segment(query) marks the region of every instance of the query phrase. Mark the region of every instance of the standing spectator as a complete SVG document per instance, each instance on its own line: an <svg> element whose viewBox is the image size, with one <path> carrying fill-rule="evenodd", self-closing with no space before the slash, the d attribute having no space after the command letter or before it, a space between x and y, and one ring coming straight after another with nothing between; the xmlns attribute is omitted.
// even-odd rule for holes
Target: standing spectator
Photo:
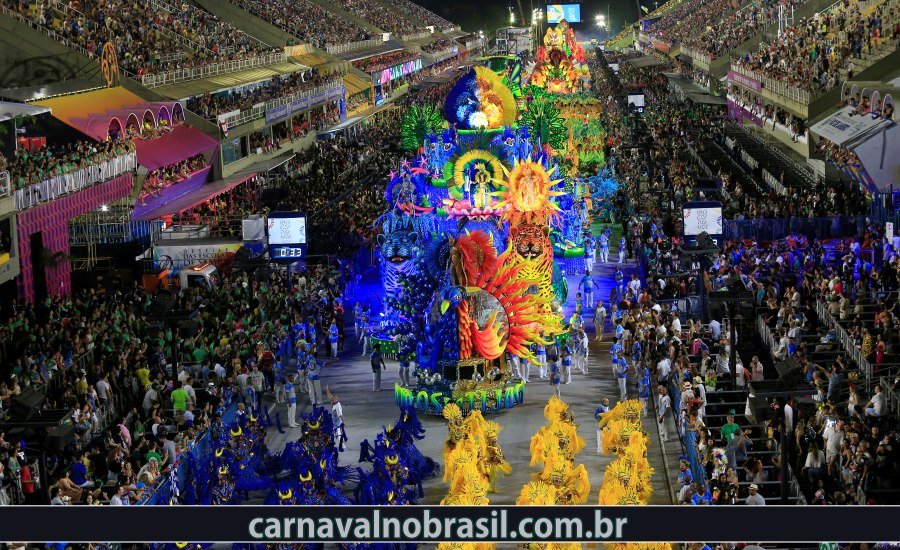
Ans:
<svg viewBox="0 0 900 550"><path fill-rule="evenodd" d="M381 376L382 370L386 370L386 365L381 352L379 344L374 344L372 352L370 356L370 363L373 374L373 392L381 391Z"/></svg>
<svg viewBox="0 0 900 550"><path fill-rule="evenodd" d="M671 400L667 393L666 386L660 384L658 387L657 412L657 421L661 442L668 442L668 433L666 421L666 417L671 409Z"/></svg>

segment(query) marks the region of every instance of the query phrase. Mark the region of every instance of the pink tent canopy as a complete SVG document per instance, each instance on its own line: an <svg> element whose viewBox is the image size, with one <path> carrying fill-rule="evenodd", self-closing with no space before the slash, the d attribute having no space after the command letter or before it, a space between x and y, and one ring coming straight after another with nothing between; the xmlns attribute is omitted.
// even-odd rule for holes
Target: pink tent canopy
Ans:
<svg viewBox="0 0 900 550"><path fill-rule="evenodd" d="M175 163L218 146L219 142L199 130L183 125L175 126L172 131L152 140L136 140L137 159L140 165L147 169L152 170Z"/></svg>

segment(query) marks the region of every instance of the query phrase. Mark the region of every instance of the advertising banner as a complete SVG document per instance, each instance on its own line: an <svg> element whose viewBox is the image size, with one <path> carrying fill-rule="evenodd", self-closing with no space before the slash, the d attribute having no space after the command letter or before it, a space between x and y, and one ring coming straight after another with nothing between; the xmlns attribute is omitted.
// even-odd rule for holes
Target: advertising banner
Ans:
<svg viewBox="0 0 900 550"><path fill-rule="evenodd" d="M737 83L756 92L760 92L762 89L762 85L759 81L735 71L729 70L728 75L728 80Z"/></svg>
<svg viewBox="0 0 900 550"><path fill-rule="evenodd" d="M382 84L385 84L391 81L421 70L423 66L421 56L402 64L387 68L378 73L373 74L373 80Z"/></svg>

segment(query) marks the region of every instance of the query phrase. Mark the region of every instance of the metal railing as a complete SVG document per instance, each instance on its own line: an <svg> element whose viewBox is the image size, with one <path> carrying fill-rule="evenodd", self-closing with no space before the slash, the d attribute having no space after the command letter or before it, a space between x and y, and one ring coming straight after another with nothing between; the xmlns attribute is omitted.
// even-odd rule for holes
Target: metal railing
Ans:
<svg viewBox="0 0 900 550"><path fill-rule="evenodd" d="M713 59L713 55L708 52L700 50L701 49L692 46L682 45L681 48L681 52L692 58L694 67L698 68L708 73L710 65Z"/></svg>
<svg viewBox="0 0 900 550"><path fill-rule="evenodd" d="M86 49L80 45L71 41L51 28L45 26L17 11L9 9L6 5L0 3L0 12L24 24L56 41L94 61L99 61L99 55ZM128 77L135 78L134 74L124 69L121 69L124 75Z"/></svg>
<svg viewBox="0 0 900 550"><path fill-rule="evenodd" d="M50 178L39 183L28 185L14 191L16 210L21 211L81 190L85 188L121 175L134 170L137 166L136 153L132 151L123 155L64 174Z"/></svg>
<svg viewBox="0 0 900 550"><path fill-rule="evenodd" d="M762 169L762 176L764 181L774 190L780 195L786 195L788 194L787 190L781 182L773 175L766 169Z"/></svg>
<svg viewBox="0 0 900 550"><path fill-rule="evenodd" d="M725 236L729 239L752 239L758 242L773 241L779 240L791 234L804 235L811 240L833 238L861 234L866 225L866 215L857 216L828 216L809 218L769 218L734 220L725 220L724 225Z"/></svg>
<svg viewBox="0 0 900 550"><path fill-rule="evenodd" d="M467 50L470 50L478 46L483 44L484 41L480 38L477 39L472 41L466 41L464 44Z"/></svg>
<svg viewBox="0 0 900 550"><path fill-rule="evenodd" d="M377 39L368 39L370 40L365 40L341 44L328 44L325 49L330 54L337 54L349 52L367 48L373 48L385 43L381 40Z"/></svg>
<svg viewBox="0 0 900 550"><path fill-rule="evenodd" d="M434 60L435 63L439 63L458 55L458 53L454 53L452 47L435 53L431 53L423 52L427 55L431 56Z"/></svg>
<svg viewBox="0 0 900 550"><path fill-rule="evenodd" d="M417 33L413 33L401 35L401 39L404 41L415 40L428 37L432 34L431 32L426 30L427 31L422 31Z"/></svg>
<svg viewBox="0 0 900 550"><path fill-rule="evenodd" d="M839 340L842 346L847 352L850 358L858 365L860 370L864 372L866 377L867 386L871 385L873 378L873 368L870 362L863 355L860 349L840 323L832 316L823 302L816 299L816 312L820 319L826 324L835 328Z"/></svg>
<svg viewBox="0 0 900 550"><path fill-rule="evenodd" d="M286 62L287 56L283 50L276 50L264 54L252 56L236 60L208 64L204 66L179 69L148 75L141 76L141 84L148 88L152 88L181 83L204 78L280 63Z"/></svg>
<svg viewBox="0 0 900 550"><path fill-rule="evenodd" d="M731 65L731 70L742 75L762 83L762 88L791 101L808 106L812 100L819 95L807 90L757 72L742 65L733 59ZM730 80L731 83L735 83L756 93L759 93L754 90L745 86L739 82Z"/></svg>
<svg viewBox="0 0 900 550"><path fill-rule="evenodd" d="M259 119L264 117L267 111L298 100L304 97L312 97L317 94L327 90L332 89L341 84L341 79L336 79L313 89L294 93L242 111L237 114L227 118L225 120L229 128L233 128L251 121ZM309 109L327 101L327 95L326 99L319 103L309 105ZM217 117L208 120L215 122Z"/></svg>

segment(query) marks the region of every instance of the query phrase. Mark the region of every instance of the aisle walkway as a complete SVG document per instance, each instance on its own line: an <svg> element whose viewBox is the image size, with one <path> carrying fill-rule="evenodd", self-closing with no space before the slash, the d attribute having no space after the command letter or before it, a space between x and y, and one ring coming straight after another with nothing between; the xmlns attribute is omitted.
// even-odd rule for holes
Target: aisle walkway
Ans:
<svg viewBox="0 0 900 550"><path fill-rule="evenodd" d="M360 356L361 348L352 337L353 327L352 319L348 318L348 349L341 353L337 361L328 363L322 373L323 389L327 384L341 399L349 438L347 450L342 457L342 463L356 465L361 440L374 438L381 428L396 421L398 412L394 399L393 386L399 380L397 362L388 360L388 370L382 375L382 392L372 393L371 372L367 359ZM578 433L588 441L585 449L576 459L588 469L592 490L587 504L596 504L598 491L606 465L614 458L597 454L596 425L593 414L602 397L609 397L614 405L618 395L611 368L607 340L599 344L592 341L588 376L576 374L572 384L561 386L561 395L571 406L579 425ZM492 417L504 426L499 438L506 459L513 465L513 473L497 482L498 493L489 495L492 504L514 504L522 486L529 481L536 469L530 467L530 437L545 423L543 408L552 391L550 384L536 377L536 369L532 369L532 380L526 387L525 403L515 409ZM422 453L442 463L442 452L447 432L443 418L422 415L421 419L427 431L426 439L418 444ZM653 477L654 492L650 504L671 504L663 467L655 438L656 426L649 424L644 427L654 440L649 453L651 465L656 471ZM374 306L380 299L381 289L377 271L373 270L365 274L358 297L362 301L371 300ZM446 493L446 485L438 478L427 481L422 504L437 504ZM594 295L608 297L615 265L595 266L595 274L601 289ZM268 444L273 451L280 451L287 439L296 437L299 431L294 429L280 435L274 428L269 431ZM572 313L579 276L569 276L571 298L566 309L567 316ZM308 397L304 396L299 400L298 413L310 409ZM286 407L279 405L272 408L272 416L279 412L284 421ZM635 381L630 379L630 396L636 396ZM637 267L631 262L624 265L628 274ZM357 297L347 300L347 310L351 311ZM271 397L267 395L267 406L271 406ZM592 328L592 312L588 317Z"/></svg>

